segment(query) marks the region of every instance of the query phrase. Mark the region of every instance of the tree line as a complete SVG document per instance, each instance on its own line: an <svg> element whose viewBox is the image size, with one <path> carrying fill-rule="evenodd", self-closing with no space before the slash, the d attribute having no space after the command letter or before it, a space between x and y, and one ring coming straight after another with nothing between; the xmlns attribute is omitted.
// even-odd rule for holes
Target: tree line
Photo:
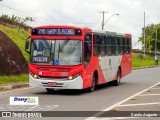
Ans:
<svg viewBox="0 0 160 120"><path fill-rule="evenodd" d="M11 16L2 14L0 17L0 23L3 24L8 25L6 26L17 27L20 31L20 29L24 29L27 30L31 28L32 27L30 27L25 23L28 22L32 22L35 20L31 17L26 17L24 18L13 15Z"/></svg>
<svg viewBox="0 0 160 120"><path fill-rule="evenodd" d="M160 24L151 24L145 27L145 45L144 44L144 26L142 29L142 33L140 37L139 38L139 42L142 42L142 50L144 50L144 46L146 50L146 52L154 52L155 50L155 48L157 48L156 51L160 50Z"/></svg>

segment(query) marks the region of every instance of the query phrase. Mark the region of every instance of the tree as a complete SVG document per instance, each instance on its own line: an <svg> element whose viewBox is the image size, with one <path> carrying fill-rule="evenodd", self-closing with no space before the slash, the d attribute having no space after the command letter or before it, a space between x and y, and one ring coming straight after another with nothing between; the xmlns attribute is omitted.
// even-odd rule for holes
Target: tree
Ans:
<svg viewBox="0 0 160 120"><path fill-rule="evenodd" d="M26 25L25 22L31 22L35 21L35 19L31 17L22 18L20 17L16 17L15 21L16 20L19 24L20 23L18 30L19 33L21 26L22 25L26 26L24 25Z"/></svg>
<svg viewBox="0 0 160 120"><path fill-rule="evenodd" d="M25 17L23 21L26 22L31 22L35 21L35 19L31 17L26 17L26 19Z"/></svg>
<svg viewBox="0 0 160 120"><path fill-rule="evenodd" d="M18 31L19 33L20 29L28 29L31 27L27 26L27 23L25 22L33 22L35 19L31 17L26 17L24 18L13 15L11 16L2 14L2 16L0 16L1 22L2 20L4 24L10 25L16 27L18 27Z"/></svg>
<svg viewBox="0 0 160 120"><path fill-rule="evenodd" d="M145 29L145 31L146 35L145 33L146 38L145 39L145 44L146 42L145 47L146 51L151 52L149 51L154 51L155 49L155 47L156 33L157 30L157 49L160 49L160 24L152 24L148 25ZM142 49L144 49L144 28L142 28L142 33L140 38L139 36L139 41L141 41L143 46Z"/></svg>

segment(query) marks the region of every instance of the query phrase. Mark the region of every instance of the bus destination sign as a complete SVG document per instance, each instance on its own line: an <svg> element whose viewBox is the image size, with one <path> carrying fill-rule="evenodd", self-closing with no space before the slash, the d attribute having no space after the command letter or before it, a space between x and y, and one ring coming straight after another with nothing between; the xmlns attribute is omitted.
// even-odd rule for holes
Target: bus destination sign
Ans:
<svg viewBox="0 0 160 120"><path fill-rule="evenodd" d="M62 28L57 28L59 29L55 28L43 29L44 28L39 28L37 29L33 29L32 31L32 35L45 35L52 36L56 36L60 35L58 36L62 35L65 36L63 35L68 36L78 36L82 35L82 33L80 29L70 29L64 28L66 29Z"/></svg>

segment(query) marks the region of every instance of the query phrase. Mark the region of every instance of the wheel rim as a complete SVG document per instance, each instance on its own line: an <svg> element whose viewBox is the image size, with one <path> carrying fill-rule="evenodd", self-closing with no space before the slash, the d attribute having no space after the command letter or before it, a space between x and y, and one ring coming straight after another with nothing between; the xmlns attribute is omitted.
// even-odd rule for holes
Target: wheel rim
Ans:
<svg viewBox="0 0 160 120"><path fill-rule="evenodd" d="M92 85L90 89L92 91L96 90L95 89L95 74L92 79Z"/></svg>
<svg viewBox="0 0 160 120"><path fill-rule="evenodd" d="M119 85L120 83L120 72L118 72L117 81Z"/></svg>

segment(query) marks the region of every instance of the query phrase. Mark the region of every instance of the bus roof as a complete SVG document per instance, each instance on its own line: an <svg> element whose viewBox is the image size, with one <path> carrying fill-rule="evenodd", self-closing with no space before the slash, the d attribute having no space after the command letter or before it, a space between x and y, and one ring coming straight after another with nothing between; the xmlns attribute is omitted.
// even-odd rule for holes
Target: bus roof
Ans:
<svg viewBox="0 0 160 120"><path fill-rule="evenodd" d="M84 29L88 29L90 28L85 28L76 26L66 25L49 25L45 26L33 27L33 29L44 28L71 28Z"/></svg>

